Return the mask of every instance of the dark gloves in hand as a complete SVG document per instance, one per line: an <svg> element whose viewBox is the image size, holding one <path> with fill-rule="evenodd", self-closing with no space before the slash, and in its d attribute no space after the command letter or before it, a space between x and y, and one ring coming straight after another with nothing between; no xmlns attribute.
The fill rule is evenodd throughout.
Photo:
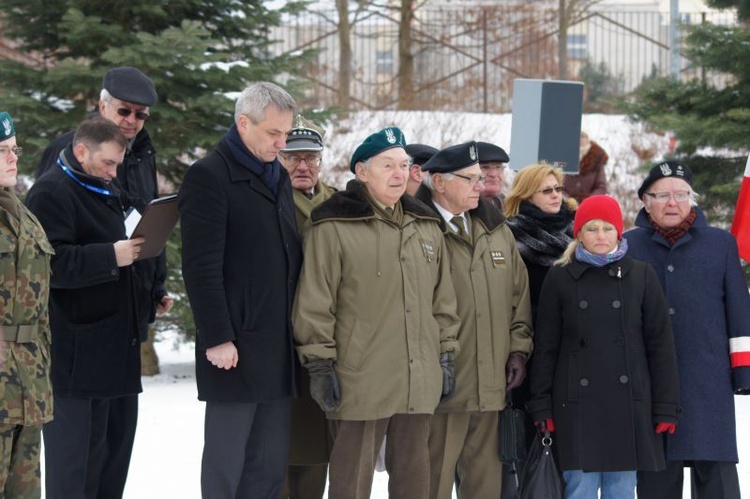
<svg viewBox="0 0 750 499"><path fill-rule="evenodd" d="M338 407L338 403L341 397L339 384L336 373L333 368L333 360L329 359L320 359L309 362L303 366L308 370L310 377L310 391L311 395L324 411L329 412L335 411Z"/></svg>
<svg viewBox="0 0 750 499"><path fill-rule="evenodd" d="M440 364L442 371L442 389L441 400L450 397L453 393L455 389L455 376L454 371L455 367L454 360L454 352L443 352L440 357Z"/></svg>
<svg viewBox="0 0 750 499"><path fill-rule="evenodd" d="M525 378L526 373L525 364L525 359L520 355L511 353L506 364L506 382L508 391L521 385Z"/></svg>

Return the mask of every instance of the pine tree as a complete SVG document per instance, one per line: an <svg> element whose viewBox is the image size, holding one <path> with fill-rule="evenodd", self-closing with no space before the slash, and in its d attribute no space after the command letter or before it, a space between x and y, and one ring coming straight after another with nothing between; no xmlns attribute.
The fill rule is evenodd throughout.
<svg viewBox="0 0 750 499"><path fill-rule="evenodd" d="M680 81L668 78L645 81L624 107L635 120L644 120L659 129L673 132L678 140L677 154L688 163L695 175L694 189L702 195L701 205L715 223L729 224L737 197L738 187L750 147L747 132L750 127L750 67L746 63L750 55L750 0L713 0L706 3L719 8L737 7L741 22L735 26L717 26L710 23L686 27L685 54L694 66L702 68L704 77L688 81ZM698 155L702 147L716 152L709 155Z"/></svg>

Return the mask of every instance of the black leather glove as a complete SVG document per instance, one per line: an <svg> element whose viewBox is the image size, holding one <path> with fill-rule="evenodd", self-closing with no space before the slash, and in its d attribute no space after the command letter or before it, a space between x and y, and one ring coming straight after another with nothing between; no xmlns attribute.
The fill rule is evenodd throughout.
<svg viewBox="0 0 750 499"><path fill-rule="evenodd" d="M440 355L440 364L442 371L442 389L441 400L450 397L453 393L455 389L455 376L454 371L455 367L454 360L454 352L445 352Z"/></svg>
<svg viewBox="0 0 750 499"><path fill-rule="evenodd" d="M525 360L521 355L511 353L506 364L506 379L507 389L510 390L521 385L524 380L526 375Z"/></svg>
<svg viewBox="0 0 750 499"><path fill-rule="evenodd" d="M312 397L320 406L325 412L331 412L336 410L341 397L339 384L337 376L333 367L333 360L329 359L321 359L308 362L303 366L308 370L310 377L310 392Z"/></svg>

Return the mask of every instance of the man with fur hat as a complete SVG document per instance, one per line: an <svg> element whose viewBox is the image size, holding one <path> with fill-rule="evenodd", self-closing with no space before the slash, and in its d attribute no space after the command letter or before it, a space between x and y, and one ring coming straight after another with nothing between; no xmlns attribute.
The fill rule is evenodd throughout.
<svg viewBox="0 0 750 499"><path fill-rule="evenodd" d="M440 217L452 270L451 275L457 298L457 311L462 323L458 334L463 349L455 361L456 389L452 396L441 401L431 422L429 442L430 454L430 498L451 499L455 475L461 480L457 494L461 497L501 497L502 466L495 442L499 442L498 414L505 407L506 391L520 385L525 375L525 363L532 350L531 315L527 272L516 246L514 238L503 217L483 195L485 177L478 162L477 143L472 141L443 149L422 166L427 175L416 197L431 207Z"/></svg>
<svg viewBox="0 0 750 499"><path fill-rule="evenodd" d="M482 193L485 198L502 213L504 212L504 206L505 194L503 193L504 187L504 177L505 169L509 160L507 153L501 148L495 144L479 141L477 144L479 158L479 163L482 173L486 177L485 188Z"/></svg>
<svg viewBox="0 0 750 499"><path fill-rule="evenodd" d="M430 419L441 397L453 392L452 355L458 350L456 304L439 217L426 206L405 194L410 161L401 130L391 126L367 137L354 151L349 166L357 178L349 182L345 191L339 192L313 210L303 247L305 256L293 313L294 330L298 353L311 378L311 393L331 421L334 438L329 475L329 497L333 499L369 498L376 461L383 437L387 435L386 460L391 498L428 498L429 468L428 438Z"/></svg>
<svg viewBox="0 0 750 499"><path fill-rule="evenodd" d="M734 394L750 394L750 298L739 260L736 241L727 231L709 226L702 211L696 204L697 196L692 188L693 174L687 165L679 161L665 161L653 167L637 192L644 205L635 221L636 228L625 233L633 257L651 264L658 276L666 297L674 335L680 379L680 404L683 410L679 426L674 433L666 436L667 467L664 471L638 473L638 498L643 499L678 499L682 497L684 467L691 467L693 499L727 499L740 497L736 464L738 460L736 433Z"/></svg>
<svg viewBox="0 0 750 499"><path fill-rule="evenodd" d="M306 369L300 373L300 385L298 397L292 404L290 446L289 462L285 484L281 495L281 499L320 499L324 496L332 439L325 414L310 394L310 379ZM329 198L337 190L318 179L321 170L324 130L297 114L293 128L287 137L286 146L278 155L280 162L289 173L292 186L298 227L301 233L313 208Z"/></svg>
<svg viewBox="0 0 750 499"><path fill-rule="evenodd" d="M150 109L157 101L157 94L152 80L135 67L117 67L109 70L104 74L97 111L99 115L116 124L128 141L124 159L117 169L117 182L126 208L133 207L142 213L149 202L158 197L158 190L155 151L149 132L144 128ZM167 313L173 304L173 298L168 295L164 285L166 278L166 256L164 252L159 257L137 261L133 267L138 275L139 291L138 309L141 316L140 334L142 340L146 340L148 324L154 321L155 316ZM36 173L37 178L50 169L59 167L57 163L60 154L72 141L76 130L72 130L55 139L44 151Z"/></svg>
<svg viewBox="0 0 750 499"><path fill-rule="evenodd" d="M0 375L2 382L2 395L0 399L0 498L37 498L41 496L40 457L42 425L52 420L53 410L52 389L50 381L50 336L48 312L48 301L50 285L50 260L53 250L38 220L19 200L14 190L17 183L18 158L22 149L17 146L14 122L8 113L0 112L0 298Z"/></svg>

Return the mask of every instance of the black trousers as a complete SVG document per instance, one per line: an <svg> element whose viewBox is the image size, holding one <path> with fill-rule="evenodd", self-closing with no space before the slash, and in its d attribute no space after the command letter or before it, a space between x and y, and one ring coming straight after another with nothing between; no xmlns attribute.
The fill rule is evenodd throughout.
<svg viewBox="0 0 750 499"><path fill-rule="evenodd" d="M43 427L45 462L45 490L47 499L69 499L73 498L100 499L122 499L128 472L137 423L138 407L138 395L113 398L97 399L81 399L55 395L54 420Z"/></svg>
<svg viewBox="0 0 750 499"><path fill-rule="evenodd" d="M289 453L289 440L291 420L291 399L264 403L229 403L207 402L206 406L201 477L202 499L278 499L284 483Z"/></svg>
<svg viewBox="0 0 750 499"><path fill-rule="evenodd" d="M667 466L665 470L657 472L638 472L637 495L639 499L682 499L683 493L684 467L689 466L691 470L691 499L737 499L741 498L736 464L732 462L718 461L667 461Z"/></svg>

